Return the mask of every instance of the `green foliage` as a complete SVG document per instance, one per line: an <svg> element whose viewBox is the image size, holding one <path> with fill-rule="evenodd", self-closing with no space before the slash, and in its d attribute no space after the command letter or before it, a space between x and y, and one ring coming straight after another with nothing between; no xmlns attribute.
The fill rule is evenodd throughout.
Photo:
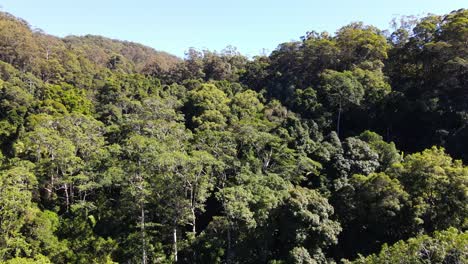
<svg viewBox="0 0 468 264"><path fill-rule="evenodd" d="M24 254L29 254L30 250L26 238L21 232L22 227L24 226L29 215L33 209L32 196L31 192L37 182L35 177L31 170L32 164L26 163L16 167L16 166L3 171L0 175L0 206L1 210L0 217L0 233L2 234L0 240L0 259L4 260Z"/></svg>
<svg viewBox="0 0 468 264"><path fill-rule="evenodd" d="M35 176L31 171L34 165L29 162L21 161L16 164L8 168L4 169L0 175L0 206L1 210L0 219L0 227L2 235L0 239L0 256L2 261L17 257L35 257L38 263L47 263L48 259L40 255L42 254L47 255L50 259L65 253L67 249L65 245L61 245L54 233L58 227L58 218L55 213L48 211L41 211L33 201L33 191L37 189L37 181Z"/></svg>
<svg viewBox="0 0 468 264"><path fill-rule="evenodd" d="M360 104L364 93L364 90L360 82L355 78L351 72L347 71L346 72L326 71L323 76L324 87L329 95L331 104L343 108L349 104Z"/></svg>
<svg viewBox="0 0 468 264"><path fill-rule="evenodd" d="M45 102L50 101L58 102L62 104L66 108L68 112L75 112L83 114L88 115L92 112L92 104L90 100L86 96L86 90L80 90L68 84L62 84L61 86L57 85L46 85L45 90L43 93L43 97Z"/></svg>
<svg viewBox="0 0 468 264"><path fill-rule="evenodd" d="M1 263L10 264L49 264L53 263L46 257L41 255L39 255L34 258L35 259L29 258L27 258L17 257Z"/></svg>
<svg viewBox="0 0 468 264"><path fill-rule="evenodd" d="M289 247L295 247L291 250L297 249L297 246L302 247L308 251L315 261L322 262L326 259L322 249L337 243L337 237L341 230L340 224L332 219L333 211L333 207L328 203L327 199L321 196L317 191L298 187L290 190L290 197L286 200L282 213L281 222L283 227L280 231L280 236L283 244Z"/></svg>
<svg viewBox="0 0 468 264"><path fill-rule="evenodd" d="M392 179L384 173L373 173L367 176L357 174L352 177L347 185L333 194L331 202L335 209L339 220L343 227L343 231L340 235L338 246L339 254L344 256L343 251L350 255L354 255L358 253L364 254L368 252L372 252L379 249L381 245L381 241L395 241L408 235L408 230L401 229L402 226L411 226L411 217L408 216L409 206L409 195L405 191L397 179ZM360 236L360 241L359 245L355 245L355 238Z"/></svg>
<svg viewBox="0 0 468 264"><path fill-rule="evenodd" d="M196 90L192 90L189 94L189 101L192 106L193 112L193 122L196 127L203 130L208 129L212 129L216 130L221 129L226 125L227 120L226 116L229 111L229 106L230 100L224 92L212 84L205 84Z"/></svg>
<svg viewBox="0 0 468 264"><path fill-rule="evenodd" d="M427 231L441 230L451 227L466 228L466 217L468 213L468 207L466 203L467 195L468 168L462 164L461 160L453 160L450 156L446 154L443 148L434 147L405 157L402 163L395 164L389 173L399 180L409 194L417 219Z"/></svg>
<svg viewBox="0 0 468 264"><path fill-rule="evenodd" d="M410 239L406 241L400 241L395 244L390 246L384 245L380 253L365 257L361 256L357 259L351 262L346 260L345 263L370 263L374 264L381 263L460 263L466 263L468 257L466 249L468 238L467 232L461 232L454 228L451 228L444 231L439 231L435 232L434 236L422 235Z"/></svg>
<svg viewBox="0 0 468 264"><path fill-rule="evenodd" d="M365 131L360 134L358 138L368 143L371 149L375 151L379 155L379 159L380 169L384 171L389 168L393 164L400 161L401 157L396 148L395 144L392 142L389 143L385 142L381 136L374 132L369 131Z"/></svg>
<svg viewBox="0 0 468 264"><path fill-rule="evenodd" d="M334 34L309 32L299 41L282 43L271 54L248 58L230 46L220 52L190 48L183 59L134 43L88 35L59 38L31 28L26 22L7 13L0 13L0 263L333 263L342 259L356 259L355 263L466 263L467 193L468 99L466 91L467 64L468 10L461 9L443 16L431 15L419 19L407 17L395 24L395 32L386 33L370 25L353 23L343 27Z"/></svg>
<svg viewBox="0 0 468 264"><path fill-rule="evenodd" d="M343 72L339 72L330 70L324 72L322 76L323 80L323 87L326 92L330 105L338 107L337 114L337 134L340 134L340 120L342 112L352 104L359 105L364 95L364 89L361 83L353 76L352 72L347 71Z"/></svg>
<svg viewBox="0 0 468 264"><path fill-rule="evenodd" d="M343 59L343 64L349 69L356 67L365 67L370 64L371 69L379 67L379 62L387 58L387 51L389 47L386 40L379 30L372 26L366 26L361 23L353 23L338 30L336 34L337 43L340 48L340 54Z"/></svg>

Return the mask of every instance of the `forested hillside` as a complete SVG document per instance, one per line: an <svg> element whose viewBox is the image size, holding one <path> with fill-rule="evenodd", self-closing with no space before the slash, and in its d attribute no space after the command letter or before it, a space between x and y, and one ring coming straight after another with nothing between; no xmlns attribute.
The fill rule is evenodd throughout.
<svg viewBox="0 0 468 264"><path fill-rule="evenodd" d="M432 15L395 21L392 33L361 23L348 24L333 33L309 31L297 41L282 43L269 55L247 58L231 46L220 52L189 49L183 59L134 43L88 35L59 38L34 29L25 21L6 13L0 14L0 263L270 263L468 263L468 97L468 10L461 9L442 16Z"/></svg>

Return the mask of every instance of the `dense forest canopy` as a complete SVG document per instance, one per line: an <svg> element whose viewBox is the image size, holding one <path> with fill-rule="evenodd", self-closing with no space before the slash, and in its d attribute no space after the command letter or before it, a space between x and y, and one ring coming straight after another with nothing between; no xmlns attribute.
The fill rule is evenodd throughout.
<svg viewBox="0 0 468 264"><path fill-rule="evenodd" d="M460 9L445 15L432 15L395 21L392 33L361 23L348 24L333 33L309 31L297 41L282 43L271 54L247 58L231 46L220 52L190 48L183 59L139 44L90 35L59 38L34 29L25 20L0 12L0 263L298 263L468 263L468 104L468 10Z"/></svg>

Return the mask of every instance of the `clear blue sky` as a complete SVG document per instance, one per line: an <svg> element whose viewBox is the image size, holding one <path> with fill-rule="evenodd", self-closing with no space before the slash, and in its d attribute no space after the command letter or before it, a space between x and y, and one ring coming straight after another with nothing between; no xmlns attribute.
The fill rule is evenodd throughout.
<svg viewBox="0 0 468 264"><path fill-rule="evenodd" d="M33 27L42 29L48 33L56 36L95 34L140 43L181 56L188 47L205 48L219 51L228 45L233 45L244 54L252 56L260 53L264 47L268 51L274 50L279 43L296 40L310 30L335 32L340 27L354 21L362 21L367 24L371 24L383 29L387 29L392 18L399 15L445 14L453 10L468 6L468 0L394 0L390 1L370 0L285 0L281 1L273 0L183 0L134 0L130 1L112 0L0 0L2 10L27 20Z"/></svg>

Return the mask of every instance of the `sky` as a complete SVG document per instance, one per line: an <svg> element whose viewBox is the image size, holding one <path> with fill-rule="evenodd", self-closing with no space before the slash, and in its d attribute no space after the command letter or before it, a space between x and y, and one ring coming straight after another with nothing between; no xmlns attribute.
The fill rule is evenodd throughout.
<svg viewBox="0 0 468 264"><path fill-rule="evenodd" d="M100 35L112 38L136 42L183 57L186 50L191 47L220 51L228 45L232 45L245 55L250 56L271 52L281 43L299 39L309 30L334 32L341 27L352 22L359 21L376 26L382 29L388 29L390 21L396 17L404 15L446 14L453 10L468 7L468 0L394 0L390 1L368 0L248 0L164 0L133 0L129 1L115 0L0 0L1 10L22 18L29 22L33 28L39 28L50 34L62 37L69 35Z"/></svg>

